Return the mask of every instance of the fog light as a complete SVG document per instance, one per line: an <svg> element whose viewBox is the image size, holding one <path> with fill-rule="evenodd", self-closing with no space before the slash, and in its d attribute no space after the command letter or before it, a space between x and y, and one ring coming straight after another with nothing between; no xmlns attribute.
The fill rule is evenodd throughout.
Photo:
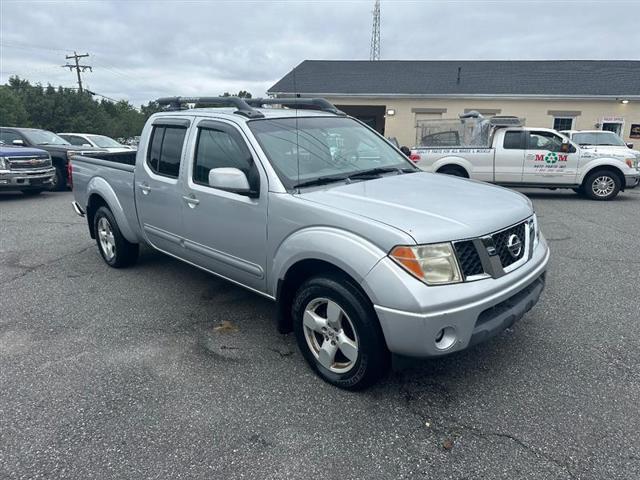
<svg viewBox="0 0 640 480"><path fill-rule="evenodd" d="M435 345L438 350L446 350L450 348L455 344L457 340L455 330L453 327L446 327L437 332L435 339Z"/></svg>

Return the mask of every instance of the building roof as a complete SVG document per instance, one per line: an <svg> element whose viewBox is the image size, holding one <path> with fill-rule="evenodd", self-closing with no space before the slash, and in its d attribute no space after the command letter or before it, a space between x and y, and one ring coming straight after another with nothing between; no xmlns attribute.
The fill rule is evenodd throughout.
<svg viewBox="0 0 640 480"><path fill-rule="evenodd" d="M606 96L627 97L640 96L640 61L609 60L493 61L415 61L393 60L371 61L345 61L305 60L268 90L269 94L338 95L405 95L428 96L450 95L549 96L573 97L590 96Z"/></svg>

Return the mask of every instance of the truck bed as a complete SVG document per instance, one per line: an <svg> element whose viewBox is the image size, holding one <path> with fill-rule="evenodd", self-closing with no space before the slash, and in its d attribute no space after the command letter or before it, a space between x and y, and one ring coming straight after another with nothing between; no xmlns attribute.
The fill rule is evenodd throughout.
<svg viewBox="0 0 640 480"><path fill-rule="evenodd" d="M110 200L116 207L112 208L116 217L125 217L119 223L124 231L125 227L131 232L122 233L131 241L142 238L138 221L135 202L134 180L135 160L136 151L131 152L105 153L95 154L91 156L77 155L71 159L73 174L73 191L76 202L85 210L89 204L89 198L92 192L99 192L102 197Z"/></svg>

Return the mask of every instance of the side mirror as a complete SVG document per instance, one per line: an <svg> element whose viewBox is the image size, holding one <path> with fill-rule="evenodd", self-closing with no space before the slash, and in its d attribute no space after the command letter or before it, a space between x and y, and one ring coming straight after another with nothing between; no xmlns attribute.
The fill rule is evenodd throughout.
<svg viewBox="0 0 640 480"><path fill-rule="evenodd" d="M257 196L257 192L252 191L247 177L244 172L236 168L225 167L211 169L209 172L208 180L211 187L239 194L253 197Z"/></svg>
<svg viewBox="0 0 640 480"><path fill-rule="evenodd" d="M16 146L24 146L25 144L23 140L19 139L16 139L12 141L12 144Z"/></svg>
<svg viewBox="0 0 640 480"><path fill-rule="evenodd" d="M628 143L626 144L629 149L633 149L634 145L633 143Z"/></svg>

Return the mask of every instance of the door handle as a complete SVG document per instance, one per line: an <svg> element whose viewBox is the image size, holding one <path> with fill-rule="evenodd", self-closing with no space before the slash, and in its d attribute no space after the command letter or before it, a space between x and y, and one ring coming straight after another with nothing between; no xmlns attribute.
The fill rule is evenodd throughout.
<svg viewBox="0 0 640 480"><path fill-rule="evenodd" d="M143 183L139 185L139 186L143 194L146 195L150 192L151 188L148 184L144 183Z"/></svg>
<svg viewBox="0 0 640 480"><path fill-rule="evenodd" d="M195 208L200 202L199 200L192 195L185 195L181 197L183 198L183 200L188 204L190 208Z"/></svg>

